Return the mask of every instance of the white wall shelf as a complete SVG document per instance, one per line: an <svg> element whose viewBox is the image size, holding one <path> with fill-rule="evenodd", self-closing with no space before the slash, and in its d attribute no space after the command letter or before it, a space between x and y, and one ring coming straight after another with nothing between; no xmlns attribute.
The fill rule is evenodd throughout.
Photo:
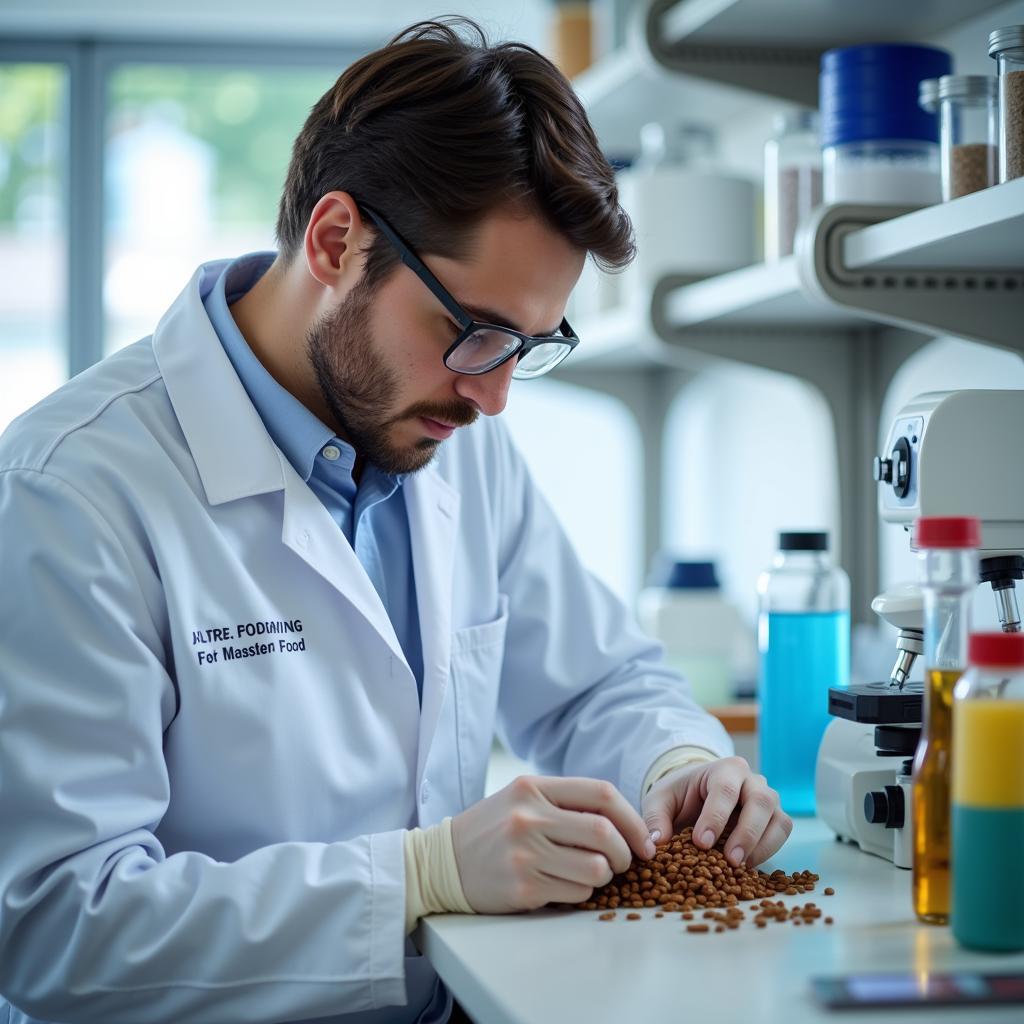
<svg viewBox="0 0 1024 1024"><path fill-rule="evenodd" d="M588 370L646 370L658 368L692 369L695 361L693 355L663 340L653 328L649 299L632 305L624 305L606 311L592 313L572 321L574 328L581 340L573 354L568 369L582 368Z"/></svg>
<svg viewBox="0 0 1024 1024"><path fill-rule="evenodd" d="M1024 178L952 201L871 223L887 214L886 208L834 207L823 210L807 229L806 251L773 264L757 265L680 287L661 289L663 322L676 342L685 344L686 331L729 328L830 331L893 324L928 333L950 333L1004 346L1024 348L1024 182ZM978 295L978 302L964 301L969 295Z"/></svg>
<svg viewBox="0 0 1024 1024"><path fill-rule="evenodd" d="M833 330L863 325L863 319L828 303L809 298L801 291L794 256L789 256L774 264L759 264L713 277L672 290L666 297L665 316L675 332L713 328L764 329Z"/></svg>
<svg viewBox="0 0 1024 1024"><path fill-rule="evenodd" d="M574 80L573 85L588 111L588 115L606 153L610 158L633 157L638 152L640 129L646 120L655 119L669 111L674 119L716 128L753 113L771 113L780 110L780 99L767 95L754 95L742 88L719 84L697 76L666 70L632 47L626 47L598 61Z"/></svg>
<svg viewBox="0 0 1024 1024"><path fill-rule="evenodd" d="M844 263L851 268L891 268L984 270L995 269L1024 271L1024 182L1022 178L938 205L922 209L898 218L863 228L845 237L843 248Z"/></svg>
<svg viewBox="0 0 1024 1024"><path fill-rule="evenodd" d="M778 46L820 49L871 41L918 40L932 36L1001 4L1005 0L930 0L926 3L902 2L890 0L859 0L855 3L823 3L819 0L678 0L668 3L661 17L661 33L668 42L760 48Z"/></svg>

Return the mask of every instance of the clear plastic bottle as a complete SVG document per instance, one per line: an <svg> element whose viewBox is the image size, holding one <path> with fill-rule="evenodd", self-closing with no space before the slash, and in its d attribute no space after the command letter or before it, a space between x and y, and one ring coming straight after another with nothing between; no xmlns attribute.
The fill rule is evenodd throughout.
<svg viewBox="0 0 1024 1024"><path fill-rule="evenodd" d="M761 574L758 582L759 604L758 644L760 653L759 714L760 769L770 783L780 794L782 806L789 814L808 815L815 812L814 785L818 748L829 721L828 687L849 685L850 651L849 579L844 571L830 563L827 532L782 532L779 538L779 550L770 569Z"/></svg>
<svg viewBox="0 0 1024 1024"><path fill-rule="evenodd" d="M999 104L1000 116L999 139L999 182L1005 182L1024 175L1024 25L1014 25L995 30L989 36L989 56L996 60L999 80Z"/></svg>
<svg viewBox="0 0 1024 1024"><path fill-rule="evenodd" d="M797 226L822 202L822 164L817 111L806 110L778 116L774 125L774 134L765 145L764 202L765 225L764 230L765 262L772 262L792 253Z"/></svg>
<svg viewBox="0 0 1024 1024"><path fill-rule="evenodd" d="M928 924L947 924L949 917L950 895L950 840L953 690L967 666L967 644L970 610L978 581L979 520L972 517L924 517L915 521L913 547L919 551L924 609L924 722L913 765L913 904L917 917Z"/></svg>
<svg viewBox="0 0 1024 1024"><path fill-rule="evenodd" d="M1019 867L1024 844L1024 633L983 633L970 635L968 654L969 669L955 687L953 717L952 858L952 928L955 938L966 947L982 950L1024 951L1024 878Z"/></svg>

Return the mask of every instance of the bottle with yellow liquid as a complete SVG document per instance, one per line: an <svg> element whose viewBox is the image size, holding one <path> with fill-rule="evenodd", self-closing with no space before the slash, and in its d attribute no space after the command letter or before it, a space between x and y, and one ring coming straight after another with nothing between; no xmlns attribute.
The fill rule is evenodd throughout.
<svg viewBox="0 0 1024 1024"><path fill-rule="evenodd" d="M969 638L969 670L956 685L953 713L953 733L956 758L953 771L952 808L952 932L960 944L976 950L1024 951L1024 879L1020 864L1024 843L1024 633L976 633Z"/></svg>
<svg viewBox="0 0 1024 1024"><path fill-rule="evenodd" d="M948 924L950 903L951 789L953 757L952 712L954 687L966 668L970 609L978 580L977 550L980 545L980 521L972 517L922 517L915 522L913 546L919 551L924 609L924 661L925 671L924 712L921 737L915 753L913 768L913 900L915 913L921 921L932 924Z"/></svg>

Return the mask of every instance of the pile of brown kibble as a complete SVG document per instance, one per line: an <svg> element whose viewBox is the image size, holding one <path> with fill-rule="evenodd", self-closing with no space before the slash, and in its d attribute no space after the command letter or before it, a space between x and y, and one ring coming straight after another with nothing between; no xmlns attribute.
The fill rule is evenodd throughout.
<svg viewBox="0 0 1024 1024"><path fill-rule="evenodd" d="M582 910L603 910L600 920L614 919L617 908L658 908L665 912L681 911L684 920L692 920L694 909L710 908L702 916L714 923L716 932L735 927L747 917L736 905L741 902L760 900L754 923L762 928L770 921L792 920L794 924L812 924L822 913L813 903L787 909L783 902L770 899L778 895L795 895L812 891L820 876L809 871L798 871L789 876L780 870L767 873L744 865L734 866L725 859L724 848L727 835L722 836L711 850L703 850L692 843L692 828L688 827L659 848L654 858L648 861L634 860L629 869L593 892L590 900L576 905ZM689 931L708 931L712 925L697 924L688 926ZM725 908L724 913L714 913L711 908ZM627 919L638 919L640 915L628 914ZM834 890L826 889L824 894L832 895ZM832 918L825 918L825 924L832 924Z"/></svg>

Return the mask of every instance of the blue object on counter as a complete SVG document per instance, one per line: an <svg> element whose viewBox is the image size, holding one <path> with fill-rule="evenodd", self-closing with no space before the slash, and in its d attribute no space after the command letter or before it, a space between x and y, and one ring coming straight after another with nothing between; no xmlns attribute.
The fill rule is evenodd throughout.
<svg viewBox="0 0 1024 1024"><path fill-rule="evenodd" d="M937 115L923 110L919 104L919 83L925 79L937 78L952 73L952 56L947 50L911 44L871 44L831 49L822 55L820 78L821 143L823 148L850 142L884 139L939 142L939 123Z"/></svg>
<svg viewBox="0 0 1024 1024"><path fill-rule="evenodd" d="M760 771L780 794L783 810L792 815L810 815L815 813L814 781L817 753L830 717L828 711L828 691L831 686L848 686L850 619L848 611L795 613L769 612L762 626L767 641L761 652L759 731L760 739Z"/></svg>
<svg viewBox="0 0 1024 1024"><path fill-rule="evenodd" d="M659 555L649 574L648 585L673 589L718 589L720 585L716 571L716 564L712 561L678 561Z"/></svg>
<svg viewBox="0 0 1024 1024"><path fill-rule="evenodd" d="M791 815L809 815L815 812L814 783L818 750L828 722L828 688L849 685L850 652L849 580L844 571L832 565L827 554L827 533L781 533L778 552L770 570L762 574L758 583L760 610L758 636L760 656L759 697L759 736L760 770L780 795L783 809Z"/></svg>

